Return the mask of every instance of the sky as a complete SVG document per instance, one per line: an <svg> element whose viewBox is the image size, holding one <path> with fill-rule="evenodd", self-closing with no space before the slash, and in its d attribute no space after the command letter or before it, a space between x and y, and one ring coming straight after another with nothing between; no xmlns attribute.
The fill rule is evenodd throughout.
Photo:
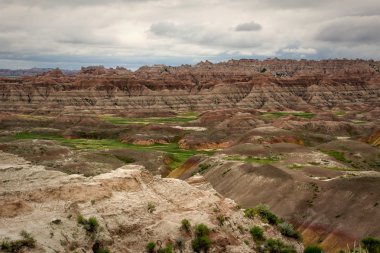
<svg viewBox="0 0 380 253"><path fill-rule="evenodd" d="M230 59L250 58L261 59L272 58L309 59L347 58L380 59L380 0L206 0L32 0L0 0L0 68L15 69L37 67L58 67L66 69L78 69L82 66L101 65L109 67L122 66L132 69L145 65L162 64L170 65L195 64L200 61L209 60L213 62L226 61Z"/></svg>

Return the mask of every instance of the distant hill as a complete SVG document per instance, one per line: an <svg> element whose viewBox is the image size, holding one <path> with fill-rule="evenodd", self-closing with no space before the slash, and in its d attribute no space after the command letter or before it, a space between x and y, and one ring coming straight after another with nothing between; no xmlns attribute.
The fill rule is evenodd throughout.
<svg viewBox="0 0 380 253"><path fill-rule="evenodd" d="M0 69L0 76L12 77L27 76L35 76L39 74L53 70L53 68L33 68L29 69L19 69L15 70L5 69ZM70 75L75 74L79 71L75 70L61 70L65 75Z"/></svg>

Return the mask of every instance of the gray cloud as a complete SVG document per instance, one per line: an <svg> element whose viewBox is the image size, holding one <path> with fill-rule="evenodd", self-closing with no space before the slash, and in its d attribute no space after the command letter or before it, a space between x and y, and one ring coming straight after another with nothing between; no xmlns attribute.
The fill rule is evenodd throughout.
<svg viewBox="0 0 380 253"><path fill-rule="evenodd" d="M179 32L176 25L174 23L168 22L158 22L160 23L155 23L151 25L150 30L153 34L160 36L172 36Z"/></svg>
<svg viewBox="0 0 380 253"><path fill-rule="evenodd" d="M156 36L161 37L172 39L178 41L182 43L198 45L209 47L220 47L225 49L248 48L253 48L259 45L258 41L254 38L245 35L237 36L232 34L229 30L224 28L216 29L214 27L198 25L186 24L176 24L169 22L159 22L151 25L150 29L149 31Z"/></svg>
<svg viewBox="0 0 380 253"><path fill-rule="evenodd" d="M317 39L323 41L345 43L356 44L360 43L367 44L380 44L380 35L379 31L380 23L380 16L353 16L351 17L346 17L331 21L324 26L319 32L316 36Z"/></svg>
<svg viewBox="0 0 380 253"><path fill-rule="evenodd" d="M235 27L235 31L258 31L262 29L262 26L260 24L253 21L252 22L244 23L242 23L238 25Z"/></svg>

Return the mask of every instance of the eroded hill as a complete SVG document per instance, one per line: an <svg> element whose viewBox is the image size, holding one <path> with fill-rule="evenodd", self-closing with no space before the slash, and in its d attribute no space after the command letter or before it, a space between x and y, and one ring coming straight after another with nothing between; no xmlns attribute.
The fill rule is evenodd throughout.
<svg viewBox="0 0 380 253"><path fill-rule="evenodd" d="M198 111L236 107L240 108L289 109L299 110L343 107L344 108L365 108L379 106L379 62L358 60L293 61L289 60L268 60L264 61L250 60L232 60L224 63L213 64L209 62L202 62L194 66L186 65L175 67L160 65L149 67L143 67L134 72L122 68L108 69L101 67L93 67L83 68L77 75L67 76L56 70L34 77L24 77L13 79L1 78L0 83L0 107L2 111L34 113L76 113L79 109L82 114L110 114L120 114L126 110L157 111Z"/></svg>

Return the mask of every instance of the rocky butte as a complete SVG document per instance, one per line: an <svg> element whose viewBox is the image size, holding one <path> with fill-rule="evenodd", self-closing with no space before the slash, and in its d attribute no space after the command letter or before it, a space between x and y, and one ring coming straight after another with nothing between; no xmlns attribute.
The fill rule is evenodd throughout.
<svg viewBox="0 0 380 253"><path fill-rule="evenodd" d="M0 251L9 252L222 252L302 252L306 246L318 244L327 252L348 251L358 246L363 238L380 238L380 200L380 62L369 60L258 60L242 59L218 63L204 62L176 67L161 65L145 66L133 71L120 67L108 68L101 66L82 67L77 73L51 69L46 72L22 70L35 75L9 76L0 77Z"/></svg>

